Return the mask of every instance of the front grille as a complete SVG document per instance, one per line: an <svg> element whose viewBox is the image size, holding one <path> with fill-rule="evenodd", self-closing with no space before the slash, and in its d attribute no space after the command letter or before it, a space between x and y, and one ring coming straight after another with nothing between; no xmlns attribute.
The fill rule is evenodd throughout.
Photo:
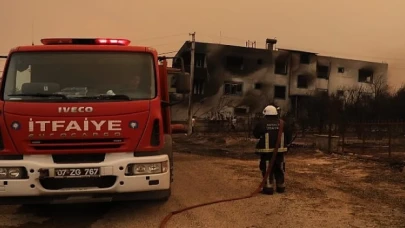
<svg viewBox="0 0 405 228"><path fill-rule="evenodd" d="M47 140L32 140L30 144L31 147L37 150L64 150L87 149L116 149L121 147L125 143L123 138L109 138L107 139L69 139Z"/></svg>
<svg viewBox="0 0 405 228"><path fill-rule="evenodd" d="M103 176L101 177L97 177L75 178L50 178L40 179L40 183L42 187L48 190L57 190L71 188L107 188L111 187L115 184L117 177L115 176Z"/></svg>
<svg viewBox="0 0 405 228"><path fill-rule="evenodd" d="M104 161L105 159L105 153L101 153L103 154L56 154L52 155L52 156L54 163L61 164L66 164L85 163L99 163Z"/></svg>

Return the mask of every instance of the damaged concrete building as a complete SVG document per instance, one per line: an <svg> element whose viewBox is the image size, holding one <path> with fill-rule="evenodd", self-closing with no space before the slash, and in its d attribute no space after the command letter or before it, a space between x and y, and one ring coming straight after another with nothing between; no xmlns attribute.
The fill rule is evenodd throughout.
<svg viewBox="0 0 405 228"><path fill-rule="evenodd" d="M246 47L211 43L195 42L195 66L193 96L193 115L200 119L215 120L258 113L268 104L274 104L280 107L283 114L299 106L300 102L304 97L311 96L319 92L323 93L344 95L344 91L355 86L371 87L375 77L387 78L388 64L345 59L319 55L315 53L296 50L282 49L275 49L276 39L266 39L266 48ZM186 71L190 73L191 51L191 41L186 41L177 53L175 57L183 57ZM173 121L183 121L187 120L188 101L183 104L172 107ZM173 67L180 68L180 61L173 61Z"/></svg>

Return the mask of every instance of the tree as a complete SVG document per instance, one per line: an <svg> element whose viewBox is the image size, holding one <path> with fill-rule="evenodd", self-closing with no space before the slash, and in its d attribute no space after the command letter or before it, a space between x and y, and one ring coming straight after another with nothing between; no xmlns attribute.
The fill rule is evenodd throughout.
<svg viewBox="0 0 405 228"><path fill-rule="evenodd" d="M385 75L380 74L373 78L373 79L370 85L371 89L372 94L373 93L375 98L383 96L386 96L388 93L389 87L387 81L387 77L383 76Z"/></svg>

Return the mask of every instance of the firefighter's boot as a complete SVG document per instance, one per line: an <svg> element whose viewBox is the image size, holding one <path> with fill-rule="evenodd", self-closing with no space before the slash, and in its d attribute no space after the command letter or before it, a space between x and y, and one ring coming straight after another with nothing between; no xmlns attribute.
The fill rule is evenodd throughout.
<svg viewBox="0 0 405 228"><path fill-rule="evenodd" d="M285 191L285 187L276 187L276 192L279 193L284 193Z"/></svg>
<svg viewBox="0 0 405 228"><path fill-rule="evenodd" d="M269 195L273 195L274 191L274 189L273 188L265 187L264 187L262 191L263 194Z"/></svg>
<svg viewBox="0 0 405 228"><path fill-rule="evenodd" d="M283 182L282 184L278 183L278 185L276 182L276 192L279 193L284 193L285 191L285 185Z"/></svg>
<svg viewBox="0 0 405 228"><path fill-rule="evenodd" d="M266 182L264 187L263 188L262 193L268 195L272 195L274 192L273 186L269 179Z"/></svg>

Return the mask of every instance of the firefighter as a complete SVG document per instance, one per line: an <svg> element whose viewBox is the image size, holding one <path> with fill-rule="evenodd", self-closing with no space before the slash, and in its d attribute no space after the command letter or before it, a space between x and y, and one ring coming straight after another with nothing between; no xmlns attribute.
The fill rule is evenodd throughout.
<svg viewBox="0 0 405 228"><path fill-rule="evenodd" d="M253 134L259 140L256 146L255 154L260 155L260 163L259 167L264 178L265 174L271 159L278 139L280 124L283 120L279 116L277 108L272 105L268 105L263 111L264 118L259 121L254 127ZM284 156L287 151L287 146L290 142L292 138L292 132L290 132L289 127L284 124L281 136L280 146L277 153L275 163L268 179L263 189L262 193L272 195L274 190L273 184L275 178L276 186L276 192L281 193L285 191L284 175L285 171L285 163Z"/></svg>
<svg viewBox="0 0 405 228"><path fill-rule="evenodd" d="M143 95L141 90L140 92L139 89L140 85L139 87L141 81L141 77L138 75L133 76L128 82L126 82L125 86L121 88L112 90L108 90L106 94L109 95L124 94L132 98L136 98L140 96L139 94Z"/></svg>
<svg viewBox="0 0 405 228"><path fill-rule="evenodd" d="M193 129L195 129L196 117L197 116L192 116L192 129L191 133L194 133L195 130Z"/></svg>
<svg viewBox="0 0 405 228"><path fill-rule="evenodd" d="M236 131L237 118L234 116L231 118L231 129L234 131Z"/></svg>
<svg viewBox="0 0 405 228"><path fill-rule="evenodd" d="M136 75L130 80L129 84L131 87L131 88L135 90L136 89L138 89L141 79L142 78L138 75Z"/></svg>

